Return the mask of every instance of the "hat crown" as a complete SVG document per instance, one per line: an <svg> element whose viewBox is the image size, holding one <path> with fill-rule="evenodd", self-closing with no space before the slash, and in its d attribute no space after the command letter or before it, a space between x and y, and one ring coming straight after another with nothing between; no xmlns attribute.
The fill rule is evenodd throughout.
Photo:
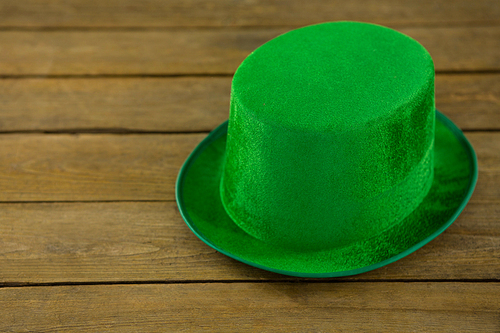
<svg viewBox="0 0 500 333"><path fill-rule="evenodd" d="M434 67L428 52L416 41L396 31L376 25L351 22L338 22L315 25L295 30L275 38L254 51L240 66L233 79L225 164L221 184L221 200L228 214L243 230L261 240L305 249L324 248L330 244L343 245L376 235L408 215L419 205L431 186L433 174L434 110Z"/></svg>

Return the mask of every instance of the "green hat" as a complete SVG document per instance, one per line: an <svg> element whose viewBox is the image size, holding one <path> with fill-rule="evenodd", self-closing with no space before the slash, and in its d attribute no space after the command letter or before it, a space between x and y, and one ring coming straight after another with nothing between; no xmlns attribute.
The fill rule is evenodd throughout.
<svg viewBox="0 0 500 333"><path fill-rule="evenodd" d="M472 194L477 178L477 164L474 150L458 127L434 108L434 67L430 55L418 42L394 30L377 25L354 22L335 22L313 25L288 32L262 45L246 58L235 73L232 83L229 121L216 128L190 155L181 170L176 184L176 198L182 216L193 232L209 246L233 258L253 266L283 274L305 277L329 277L359 274L391 263L415 251L439 235L457 218Z"/></svg>

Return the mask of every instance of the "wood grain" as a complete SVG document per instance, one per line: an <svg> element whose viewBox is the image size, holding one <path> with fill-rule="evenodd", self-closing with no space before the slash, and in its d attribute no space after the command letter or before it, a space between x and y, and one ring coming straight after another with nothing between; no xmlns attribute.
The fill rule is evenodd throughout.
<svg viewBox="0 0 500 333"><path fill-rule="evenodd" d="M0 229L0 332L55 332L78 331L101 332L163 332L167 331L272 332L500 332L500 27L500 6L498 0L382 0L378 1L214 0L96 0L1 0L0 5ZM253 268L216 252L199 240L182 221L174 199L174 182L183 160L211 129L227 118L231 75L246 56L264 42L294 27L332 20L357 20L392 26L420 41L430 52L436 64L436 106L460 126L475 147L479 160L479 181L473 197L459 218L440 236L416 252L392 264L361 275L339 279L311 280L288 277Z"/></svg>
<svg viewBox="0 0 500 333"><path fill-rule="evenodd" d="M105 131L110 132L125 131L191 132L210 131L228 118L231 77L214 77L210 78L200 77L176 77L174 78L97 78L87 79L83 78L69 79L8 79L0 80L0 110L0 131Z"/></svg>
<svg viewBox="0 0 500 333"><path fill-rule="evenodd" d="M463 130L500 130L500 75L494 74L454 75L437 75L435 84L436 86L436 107L450 118Z"/></svg>
<svg viewBox="0 0 500 333"><path fill-rule="evenodd" d="M314 332L351 331L354 326L357 332L496 332L500 330L499 311L500 283L276 283L243 283L225 284L206 284L75 286L0 289L0 331L17 331L58 332L83 330L89 332L137 332L138 328L142 331L154 332L177 331L258 332Z"/></svg>
<svg viewBox="0 0 500 333"><path fill-rule="evenodd" d="M46 283L177 281L266 280L296 280L296 278L276 274L251 267L224 256L207 246L192 233L180 216L175 202L128 202L124 203L51 203L1 204L2 217L0 227L0 285L9 286ZM371 281L388 280L498 280L500 273L500 227L498 220L500 201L483 202L473 199L455 223L437 238L418 251L392 264L361 275L334 280L367 280Z"/></svg>
<svg viewBox="0 0 500 333"><path fill-rule="evenodd" d="M132 135L90 134L75 135L59 134L46 135L40 134L13 134L0 136L1 153L0 158L0 201L48 201L151 200L174 200L174 186L178 171L189 154L207 134ZM500 196L500 188L492 184L500 184L500 157L498 153L500 145L500 132L467 133L478 154L480 174L476 194L477 200L493 200Z"/></svg>
<svg viewBox="0 0 500 333"><path fill-rule="evenodd" d="M284 28L251 28L247 29L200 29L163 31L0 31L0 75L41 75L173 75L196 74L232 74L247 55L256 48L270 39L288 30ZM495 71L500 69L500 25L489 27L437 27L403 28L398 30L418 40L428 49L434 60L437 71Z"/></svg>
<svg viewBox="0 0 500 333"><path fill-rule="evenodd" d="M91 135L70 135L16 134L0 136L0 144L3 148L0 154L0 201L45 201L60 200L64 201L83 200L174 200L174 184L181 165L191 151L206 135L202 134L190 135L113 135L109 134Z"/></svg>
<svg viewBox="0 0 500 333"><path fill-rule="evenodd" d="M231 77L175 77L173 78L80 78L8 79L0 80L0 132L27 131L125 132L130 131L161 132L193 132L210 131L228 118ZM437 108L448 116L463 130L500 129L500 74L495 74L453 75L436 75L436 98Z"/></svg>
<svg viewBox="0 0 500 333"><path fill-rule="evenodd" d="M494 0L457 1L435 0L424 0L416 2L409 0L390 0L368 1L359 0L343 1L332 1L312 0L305 3L300 1L263 0L249 1L211 0L170 1L154 0L147 1L117 0L88 1L82 0L27 0L21 1L3 0L0 5L0 26L7 27L145 27L213 26L304 25L325 21L344 20L370 21L375 23L394 25L423 24L479 24L498 23L500 15L499 3Z"/></svg>

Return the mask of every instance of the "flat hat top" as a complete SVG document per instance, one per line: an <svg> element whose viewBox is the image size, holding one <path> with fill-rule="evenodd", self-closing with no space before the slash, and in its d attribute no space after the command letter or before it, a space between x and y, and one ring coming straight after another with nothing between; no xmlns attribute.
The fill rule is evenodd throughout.
<svg viewBox="0 0 500 333"><path fill-rule="evenodd" d="M434 76L433 62L429 54L418 42L396 31L377 25L354 22L335 22L314 25L294 30L280 36L264 44L247 57L237 70L233 80L232 99L252 111L260 118L272 122L278 121L283 124L311 130L350 129L377 117L390 116L390 112L397 112L398 107L406 104L422 90L432 84Z"/></svg>

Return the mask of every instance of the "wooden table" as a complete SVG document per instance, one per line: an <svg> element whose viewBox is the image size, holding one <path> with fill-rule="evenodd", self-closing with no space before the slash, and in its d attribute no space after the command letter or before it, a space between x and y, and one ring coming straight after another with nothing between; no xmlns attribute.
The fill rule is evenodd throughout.
<svg viewBox="0 0 500 333"><path fill-rule="evenodd" d="M1 0L0 9L0 332L58 332L62 331L129 332L170 331L280 331L284 332L433 331L500 332L500 2L496 0L432 0L326 1L194 0L190 1L74 0ZM265 41L295 27L334 20L360 20L387 25L414 37L428 49L436 62L436 106L461 127L478 152L480 181L468 206L455 223L434 241L402 260L369 273L346 278L315 280L292 278L256 269L228 258L203 244L184 224L174 200L174 182L183 160L208 132L227 118L231 76L244 57Z"/></svg>

